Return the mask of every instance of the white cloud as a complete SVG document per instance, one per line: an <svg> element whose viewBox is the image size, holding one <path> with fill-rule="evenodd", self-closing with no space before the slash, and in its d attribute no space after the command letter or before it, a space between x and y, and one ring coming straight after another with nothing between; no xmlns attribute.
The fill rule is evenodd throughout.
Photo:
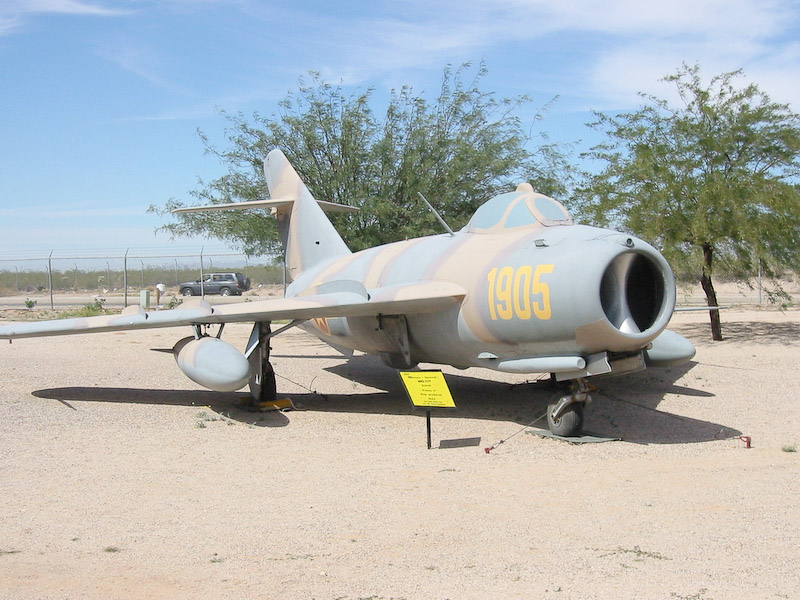
<svg viewBox="0 0 800 600"><path fill-rule="evenodd" d="M105 7L95 3L89 3L78 0L8 0L3 11L5 12L21 14L27 13L31 14L36 13L49 13L79 15L112 16L120 15L129 13L129 11Z"/></svg>
<svg viewBox="0 0 800 600"><path fill-rule="evenodd" d="M99 57L114 63L123 69L151 83L173 91L180 91L172 80L162 72L169 63L169 59L159 50L139 39L129 39L125 36L113 36L112 40L98 47L95 52Z"/></svg>
<svg viewBox="0 0 800 600"><path fill-rule="evenodd" d="M423 2L417 0L401 3L409 17L371 18L325 25L326 30L341 32L332 39L341 47L326 72L335 80L337 71L345 81L372 80L397 70L443 64L455 55L476 59L487 49L496 49L509 42L547 43L557 38L557 44L571 43L577 51L586 51L585 60L576 66L572 78L582 82L569 93L581 97L592 106L629 107L637 102L637 91L657 93L663 87L659 80L685 63L700 63L706 73L713 74L742 68L767 91L800 105L800 92L792 92L790 77L800 69L800 52L791 32L797 25L800 12L792 1L778 0L754 3L749 0L664 0L658 3L635 0L581 0L559 3L548 0L461 0L457 2ZM360 43L346 47L355 38Z"/></svg>
<svg viewBox="0 0 800 600"><path fill-rule="evenodd" d="M27 19L39 14L55 14L81 16L98 16L107 17L131 14L131 11L127 10L107 7L100 4L85 2L81 0L4 0L0 5L0 36L6 35L16 31L23 26Z"/></svg>
<svg viewBox="0 0 800 600"><path fill-rule="evenodd" d="M544 29L551 30L575 29L617 35L636 35L647 34L662 37L677 35L699 35L720 34L753 37L772 35L784 27L787 14L791 13L790 4L779 0L755 3L749 0L663 0L659 2L642 2L638 0L581 0L559 3L540 0L507 0L503 4L513 11L521 11L538 20Z"/></svg>
<svg viewBox="0 0 800 600"><path fill-rule="evenodd" d="M1 8L0 11L0 37L11 33L19 27L21 23L20 19L17 15L5 14Z"/></svg>
<svg viewBox="0 0 800 600"><path fill-rule="evenodd" d="M592 65L584 90L580 92L595 109L606 110L631 107L640 103L637 92L643 92L673 101L677 99L674 85L661 81L666 75L673 74L683 63L700 65L705 81L717 74L742 69L747 80L755 83L775 100L800 108L800 90L796 85L800 72L800 44L793 42L784 43L761 40L738 41L730 44L719 43L715 40L697 39L676 44L667 39L638 39L620 44L600 55Z"/></svg>

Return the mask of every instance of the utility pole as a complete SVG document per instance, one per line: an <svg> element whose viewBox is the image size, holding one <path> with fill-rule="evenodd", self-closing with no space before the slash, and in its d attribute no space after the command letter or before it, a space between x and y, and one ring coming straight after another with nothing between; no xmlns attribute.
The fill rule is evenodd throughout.
<svg viewBox="0 0 800 600"><path fill-rule="evenodd" d="M127 248L124 257L124 271L123 275L124 297L124 307L128 307L128 277L127 260L129 248Z"/></svg>
<svg viewBox="0 0 800 600"><path fill-rule="evenodd" d="M52 249L48 258L48 285L50 293L50 298L51 310L54 310L53 288L52 281L52 257L53 251Z"/></svg>

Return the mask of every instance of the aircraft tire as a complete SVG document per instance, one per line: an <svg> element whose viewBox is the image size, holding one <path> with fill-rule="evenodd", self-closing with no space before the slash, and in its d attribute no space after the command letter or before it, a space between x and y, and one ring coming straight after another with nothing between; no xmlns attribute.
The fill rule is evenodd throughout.
<svg viewBox="0 0 800 600"><path fill-rule="evenodd" d="M563 437L575 437L580 435L582 431L583 421L583 403L579 402L574 402L567 406L565 410L558 420L553 419L552 415L556 405L554 404L549 405L547 411L547 418L550 431L555 435Z"/></svg>

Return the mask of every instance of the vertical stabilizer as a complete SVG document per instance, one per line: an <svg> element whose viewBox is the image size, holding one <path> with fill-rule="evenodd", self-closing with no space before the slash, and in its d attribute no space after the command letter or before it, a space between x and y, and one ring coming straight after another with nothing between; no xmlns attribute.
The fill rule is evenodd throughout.
<svg viewBox="0 0 800 600"><path fill-rule="evenodd" d="M313 267L322 262L351 253L348 248L319 205L282 152L276 149L269 153L264 164L264 171L271 198L282 199L294 199L291 204L277 208L277 217L279 222L287 267L292 280L301 272Z"/></svg>

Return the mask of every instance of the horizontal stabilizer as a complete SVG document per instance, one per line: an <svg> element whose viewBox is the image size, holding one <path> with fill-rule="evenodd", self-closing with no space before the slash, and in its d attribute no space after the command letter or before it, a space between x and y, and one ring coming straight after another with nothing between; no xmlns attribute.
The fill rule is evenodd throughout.
<svg viewBox="0 0 800 600"><path fill-rule="evenodd" d="M291 206L295 199L293 198L277 198L272 199L209 205L178 208L171 211L174 214L213 211L232 210L238 210L262 208L277 209ZM360 209L347 205L316 200L322 209L328 212L356 212Z"/></svg>

